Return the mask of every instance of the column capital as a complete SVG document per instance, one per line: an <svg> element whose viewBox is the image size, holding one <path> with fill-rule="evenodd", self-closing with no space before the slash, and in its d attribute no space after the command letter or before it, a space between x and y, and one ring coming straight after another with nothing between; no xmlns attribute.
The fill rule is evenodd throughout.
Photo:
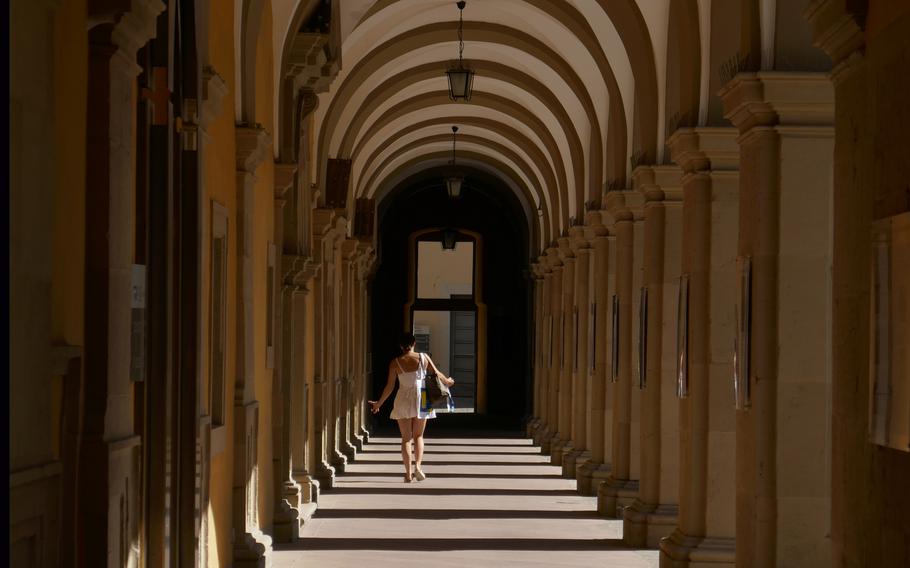
<svg viewBox="0 0 910 568"><path fill-rule="evenodd" d="M570 246L576 256L583 250L587 249L591 246L585 236L586 228L584 225L577 225L570 228L569 231Z"/></svg>
<svg viewBox="0 0 910 568"><path fill-rule="evenodd" d="M545 250L546 258L546 263L550 268L550 272L555 272L562 268L562 261L559 255L558 248L554 247L549 247Z"/></svg>
<svg viewBox="0 0 910 568"><path fill-rule="evenodd" d="M276 161L274 167L274 180L275 200L283 199L286 192L292 187L294 180L294 176L297 170L297 163L285 163Z"/></svg>
<svg viewBox="0 0 910 568"><path fill-rule="evenodd" d="M826 52L834 64L836 73L839 66L851 59L854 54L861 54L865 47L864 25L866 8L860 6L854 7L855 3L842 0L812 0L805 9L802 15L812 26L813 45Z"/></svg>
<svg viewBox="0 0 910 568"><path fill-rule="evenodd" d="M271 135L260 124L250 125L238 125L235 131L236 145L236 168L239 173L253 174L266 157L271 141Z"/></svg>
<svg viewBox="0 0 910 568"><path fill-rule="evenodd" d="M573 240L567 236L557 237L558 248L557 251L564 264L570 260L574 260L575 256L571 246Z"/></svg>
<svg viewBox="0 0 910 568"><path fill-rule="evenodd" d="M714 170L739 171L739 146L737 141L738 131L732 127L697 127L695 128L679 128L667 141L673 161L681 167L684 173L692 173L697 171Z"/></svg>
<svg viewBox="0 0 910 568"><path fill-rule="evenodd" d="M124 9L118 14L116 8L113 14L108 13L109 21L117 21L111 32L111 41L129 57L131 61L135 61L136 52L144 45L156 36L157 30L157 16L165 10L165 5L159 0L131 0L128 5L129 9ZM101 20L106 19L103 15L90 13L90 16L100 16ZM122 3L122 8L126 8L126 3ZM99 18L89 18L94 21Z"/></svg>
<svg viewBox="0 0 910 568"><path fill-rule="evenodd" d="M222 103L229 91L229 88L221 75L217 72L213 66L208 64L203 67L202 92L202 104L200 105L199 126L204 133L221 112L222 107Z"/></svg>
<svg viewBox="0 0 910 568"><path fill-rule="evenodd" d="M597 238L608 236L608 229L604 224L603 213L599 210L589 211L586 216L585 237L588 239L589 243L593 243Z"/></svg>
<svg viewBox="0 0 910 568"><path fill-rule="evenodd" d="M739 74L718 92L724 105L725 116L743 133L757 126L797 125L804 126L829 126L833 124L835 99L833 85L827 74L802 72L757 72Z"/></svg>

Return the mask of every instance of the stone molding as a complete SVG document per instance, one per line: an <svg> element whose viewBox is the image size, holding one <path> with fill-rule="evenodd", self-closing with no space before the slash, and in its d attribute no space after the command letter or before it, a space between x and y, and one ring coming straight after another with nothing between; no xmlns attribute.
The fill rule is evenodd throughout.
<svg viewBox="0 0 910 568"><path fill-rule="evenodd" d="M115 25L111 33L111 42L128 55L129 59L134 62L136 52L149 41L157 35L157 16L165 10L165 5L159 0L130 0L130 10L123 13ZM142 70L136 65L136 75Z"/></svg>
<svg viewBox="0 0 910 568"><path fill-rule="evenodd" d="M825 73L760 72L739 74L719 91L725 110L724 116L743 133L756 126L793 125L832 125L834 116L834 91L832 83Z"/></svg>
<svg viewBox="0 0 910 568"><path fill-rule="evenodd" d="M685 174L689 174L701 171L739 171L739 145L737 141L738 131L732 127L698 127L678 129L667 141L673 161L679 165Z"/></svg>
<svg viewBox="0 0 910 568"><path fill-rule="evenodd" d="M202 104L200 105L199 124L202 131L206 131L222 111L222 103L229 91L229 87L220 74L210 65L203 66L202 91Z"/></svg>
<svg viewBox="0 0 910 568"><path fill-rule="evenodd" d="M340 70L340 62L335 59L329 59L326 48L331 39L330 34L298 32L294 37L287 52L286 67L285 75L293 80L297 88L317 93L326 92Z"/></svg>
<svg viewBox="0 0 910 568"><path fill-rule="evenodd" d="M545 251L546 257L545 261L550 268L550 273L555 272L561 268L563 264L558 251L557 247L548 247Z"/></svg>
<svg viewBox="0 0 910 568"><path fill-rule="evenodd" d="M251 126L238 125L235 132L236 142L236 168L238 172L253 174L266 157L271 143L271 135L259 123Z"/></svg>
<svg viewBox="0 0 910 568"><path fill-rule="evenodd" d="M590 244L585 235L585 226L581 225L570 227L569 231L570 245L576 256L581 250L590 248Z"/></svg>
<svg viewBox="0 0 910 568"><path fill-rule="evenodd" d="M569 260L574 260L575 254L571 246L572 240L567 236L557 237L558 247L557 252L564 264Z"/></svg>
<svg viewBox="0 0 910 568"><path fill-rule="evenodd" d="M843 0L812 0L802 14L812 27L813 45L825 51L835 65L835 69L854 54L861 53L865 46L865 39L862 27L853 14L848 13Z"/></svg>
<svg viewBox="0 0 910 568"><path fill-rule="evenodd" d="M274 169L274 176L275 200L284 199L284 196L293 185L294 181L294 177L297 171L297 163L293 163L275 162Z"/></svg>

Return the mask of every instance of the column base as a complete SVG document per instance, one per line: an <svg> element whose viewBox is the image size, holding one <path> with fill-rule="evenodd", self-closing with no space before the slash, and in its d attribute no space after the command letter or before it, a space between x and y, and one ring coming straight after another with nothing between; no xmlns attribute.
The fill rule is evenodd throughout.
<svg viewBox="0 0 910 568"><path fill-rule="evenodd" d="M363 442L364 443L369 443L370 434L371 433L362 426L360 428L359 436Z"/></svg>
<svg viewBox="0 0 910 568"><path fill-rule="evenodd" d="M345 470L348 460L346 456L339 451L333 450L330 454L330 464L334 469L336 474L343 474Z"/></svg>
<svg viewBox="0 0 910 568"><path fill-rule="evenodd" d="M608 518L623 519L623 509L633 504L638 495L638 480L615 479L612 475L598 488L598 513Z"/></svg>
<svg viewBox="0 0 910 568"><path fill-rule="evenodd" d="M357 453L363 453L364 440L361 435L355 434L352 443Z"/></svg>
<svg viewBox="0 0 910 568"><path fill-rule="evenodd" d="M297 506L299 510L302 506L306 504L315 502L318 495L319 482L311 476L306 470L302 471L296 471L292 474L294 481L298 484L299 492L299 496Z"/></svg>
<svg viewBox="0 0 910 568"><path fill-rule="evenodd" d="M596 496L598 486L602 481L607 479L611 470L609 466L589 459L577 467L576 472L577 488L580 494L587 496ZM596 472L601 472L603 475L601 480L596 481L594 477Z"/></svg>
<svg viewBox="0 0 910 568"><path fill-rule="evenodd" d="M335 470L332 466L325 462L318 462L316 468L315 479L318 481L320 489L332 489L334 486Z"/></svg>
<svg viewBox="0 0 910 568"><path fill-rule="evenodd" d="M272 539L257 528L249 532L245 532L235 537L233 545L233 566L239 568L264 568L270 564L270 554L272 546Z"/></svg>
<svg viewBox="0 0 910 568"><path fill-rule="evenodd" d="M357 449L354 444L346 440L342 443L341 452L347 460L346 464L347 463L351 463L355 461L357 452Z"/></svg>
<svg viewBox="0 0 910 568"><path fill-rule="evenodd" d="M274 513L273 525L274 541L282 543L292 543L297 541L299 534L300 523L299 518L299 510L291 503L289 499L280 499L276 505Z"/></svg>
<svg viewBox="0 0 910 568"><path fill-rule="evenodd" d="M551 465L562 466L564 454L572 450L572 441L567 439L563 439L557 434L552 441L550 447Z"/></svg>
<svg viewBox="0 0 910 568"><path fill-rule="evenodd" d="M658 548L661 540L672 534L678 524L678 505L672 504L652 505L636 500L632 505L624 510L623 521L623 540L627 546L636 547Z"/></svg>
<svg viewBox="0 0 910 568"><path fill-rule="evenodd" d="M677 529L670 536L660 540L660 568L735 568L735 539L726 537L697 537L687 536Z"/></svg>
<svg viewBox="0 0 910 568"><path fill-rule="evenodd" d="M528 438L533 438L536 431L540 426L541 422L539 417L532 417L526 424L526 434Z"/></svg>
<svg viewBox="0 0 910 568"><path fill-rule="evenodd" d="M543 428L539 428L535 434L534 443L540 447L542 454L549 454L552 448L552 444L556 433L550 431L548 426L544 425Z"/></svg>
<svg viewBox="0 0 910 568"><path fill-rule="evenodd" d="M572 449L571 451L566 453L563 455L562 476L568 479L575 479L577 474L578 467L586 462L591 457L591 450L582 450Z"/></svg>

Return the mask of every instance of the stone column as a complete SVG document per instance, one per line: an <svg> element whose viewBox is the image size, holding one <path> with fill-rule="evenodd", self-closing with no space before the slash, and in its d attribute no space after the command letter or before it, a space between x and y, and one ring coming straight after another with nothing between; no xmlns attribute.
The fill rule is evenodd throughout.
<svg viewBox="0 0 910 568"><path fill-rule="evenodd" d="M751 298L736 297L751 336L747 375L743 376L737 414L737 567L830 565L831 447L829 432L829 403L831 392L831 335L819 325L831 319L832 218L834 89L826 73L751 73L739 75L721 91L727 117L741 131L739 262L751 264Z"/></svg>
<svg viewBox="0 0 910 568"><path fill-rule="evenodd" d="M733 312L731 308L735 295L736 237L738 230L738 152L735 129L730 128L679 129L669 140L673 160L683 168L683 194L682 275L688 282L688 306L687 347L687 390L680 402L680 482L678 527L670 536L661 540L661 561L674 566L689 566L711 561L720 566L733 566L735 553L735 432L732 377Z"/></svg>
<svg viewBox="0 0 910 568"><path fill-rule="evenodd" d="M539 322L540 327L537 360L537 368L535 372L537 379L537 389L535 393L538 421L532 432L531 436L535 444L542 446L542 438L546 437L549 430L548 395L549 391L549 368L552 328L550 308L550 268L547 263L545 256L540 256L535 266L535 273L537 277L537 290Z"/></svg>
<svg viewBox="0 0 910 568"><path fill-rule="evenodd" d="M540 268L538 262L530 262L530 271L533 295L532 316L533 333L532 386L532 405L531 416L526 425L526 435L530 438L534 438L536 430L539 428L541 419L540 404L540 388L541 384L540 373L541 367L540 363L542 342L541 336L544 324L541 308L542 284L542 278L540 274Z"/></svg>
<svg viewBox="0 0 910 568"><path fill-rule="evenodd" d="M253 249L255 213L255 171L266 157L271 147L271 136L259 126L253 127L238 127L235 132L236 140L238 222L239 252L237 276L238 301L236 362L237 376L234 393L234 460L233 483L234 555L234 565L257 565L262 562L271 546L271 538L259 530L258 509L258 469L259 403L255 391L255 351L256 339L253 334L256 303L253 287L254 275Z"/></svg>
<svg viewBox="0 0 910 568"><path fill-rule="evenodd" d="M637 494L638 486L637 479L632 478L632 382L633 378L632 357L632 312L634 304L633 289L635 279L634 270L634 217L630 206L633 199L632 192L608 192L606 204L615 221L616 245L615 293L618 301L619 314L618 361L618 379L614 384L612 469L609 477L598 489L598 510L612 518L621 518L621 508L631 505Z"/></svg>
<svg viewBox="0 0 910 568"><path fill-rule="evenodd" d="M605 412L608 357L606 340L608 324L607 298L609 250L609 240L607 228L603 225L602 211L590 211L586 217L587 231L586 236L591 245L593 288L589 297L590 327L589 347L588 358L584 363L590 374L590 436L587 442L591 452L587 461L578 467L576 477L580 494L592 496L596 495L599 484L608 477L610 469L606 464L605 443Z"/></svg>
<svg viewBox="0 0 910 568"><path fill-rule="evenodd" d="M592 456L588 446L588 423L590 396L589 380L587 359L589 344L587 334L590 309L589 302L591 249L582 226L577 226L570 229L571 247L576 257L574 285L574 295L570 323L572 348L569 354L573 385L572 428L573 449L563 456L563 472L566 477L575 478L577 474L577 467L585 463Z"/></svg>
<svg viewBox="0 0 910 568"><path fill-rule="evenodd" d="M311 399L306 371L307 364L306 357L309 342L314 340L309 336L307 306L308 299L313 291L319 266L307 258L285 255L283 259L286 286L291 290L289 306L284 327L285 350L282 358L289 375L289 414L291 474L299 489L296 507L299 513L298 520L302 523L312 511L314 502L318 496L319 483L312 475L313 462L310 457L312 448L310 424L314 405Z"/></svg>
<svg viewBox="0 0 910 568"><path fill-rule="evenodd" d="M356 448L352 442L354 433L353 422L354 408L355 377L354 364L356 348L355 347L357 330L355 316L356 305L355 294L355 269L358 241L354 239L345 239L342 243L342 277L343 289L342 298L343 326L341 332L341 342L343 362L342 367L343 395L343 403L340 409L340 452L346 457L349 462L354 460L356 456Z"/></svg>
<svg viewBox="0 0 910 568"><path fill-rule="evenodd" d="M676 325L675 314L681 256L680 244L681 230L681 170L675 166L642 166L632 174L637 188L645 197L644 216L644 268L643 283L646 290L645 367L645 377L641 383L641 368L638 379L641 390L641 468L638 498L624 512L624 540L629 546L657 548L661 538L669 535L676 526L678 511L678 449L679 441L678 406L675 395Z"/></svg>
<svg viewBox="0 0 910 568"><path fill-rule="evenodd" d="M328 391L329 383L325 374L329 372L327 351L332 347L327 341L327 316L330 299L326 297L327 287L325 282L328 277L327 250L332 250L329 231L334 215L334 210L321 208L313 211L313 241L314 261L318 268L314 281L313 291L314 295L314 351L315 355L313 404L314 420L313 472L321 487L331 489L333 485L335 470L329 463L328 448L328 424L331 414L330 404L331 400Z"/></svg>
<svg viewBox="0 0 910 568"><path fill-rule="evenodd" d="M558 253L563 266L561 271L560 294L557 312L560 317L560 356L556 366L557 374L558 403L555 422L557 429L556 438L551 446L551 464L563 466L563 455L572 450L572 366L571 355L573 351L572 323L574 288L575 258L568 237L557 238L559 245Z"/></svg>
<svg viewBox="0 0 910 568"><path fill-rule="evenodd" d="M343 300L342 289L342 243L348 231L348 222L336 212L329 240L330 257L325 260L328 268L326 282L328 288L326 296L328 298L326 323L327 339L326 359L328 399L327 410L327 453L330 463L338 473L343 473L348 459L341 451L341 437L344 388L342 372L342 357L344 349L342 327L342 304Z"/></svg>
<svg viewBox="0 0 910 568"><path fill-rule="evenodd" d="M297 540L299 525L300 486L293 477L291 463L290 426L292 407L291 401L292 359L290 355L293 339L293 298L296 286L292 283L300 267L283 265L283 258L275 259L275 285L277 307L274 312L275 323L272 406L273 438L274 493L276 501L272 520L274 539L279 542L293 542ZM274 173L275 196L274 203L274 240L280 251L283 246L285 193L292 187L297 164L276 163Z"/></svg>
<svg viewBox="0 0 910 568"><path fill-rule="evenodd" d="M548 364L547 383L547 429L540 443L543 452L553 454L554 447L559 441L558 435L560 362L562 349L562 297L563 265L556 248L551 247L546 250L548 264L551 270L549 274L549 302L551 334Z"/></svg>

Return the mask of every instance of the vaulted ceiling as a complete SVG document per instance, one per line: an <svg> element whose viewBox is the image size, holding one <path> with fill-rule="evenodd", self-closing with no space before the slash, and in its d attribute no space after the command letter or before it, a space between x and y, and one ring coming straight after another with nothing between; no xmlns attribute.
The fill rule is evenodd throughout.
<svg viewBox="0 0 910 568"><path fill-rule="evenodd" d="M464 59L476 71L472 101L454 103L448 98L445 71L458 54L457 32L459 13L455 0L336 0L332 17L340 29L341 68L328 90L320 94L316 116L314 184L323 179L328 158L351 158L351 196L382 199L396 184L415 173L447 163L451 156L451 125L459 125L458 161L496 175L520 196L539 246L549 242L585 211L585 203L599 200L606 183L628 183L630 156L646 157L651 163L663 159L666 67L671 9L683 11L694 26L695 53L708 42L697 31L710 9L710 0L468 0L464 13ZM277 32L290 30L289 15L299 11L277 0L273 12ZM697 74L707 57L705 48L694 67L702 109L707 92L706 73Z"/></svg>

